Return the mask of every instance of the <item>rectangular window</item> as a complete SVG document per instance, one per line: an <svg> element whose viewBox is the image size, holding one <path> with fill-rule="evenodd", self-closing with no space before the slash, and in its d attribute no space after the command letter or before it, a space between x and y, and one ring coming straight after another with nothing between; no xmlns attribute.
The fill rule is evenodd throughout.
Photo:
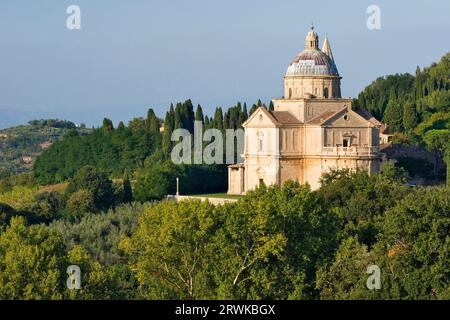
<svg viewBox="0 0 450 320"><path fill-rule="evenodd" d="M344 139L343 142L343 147L349 147L349 140L348 139Z"/></svg>

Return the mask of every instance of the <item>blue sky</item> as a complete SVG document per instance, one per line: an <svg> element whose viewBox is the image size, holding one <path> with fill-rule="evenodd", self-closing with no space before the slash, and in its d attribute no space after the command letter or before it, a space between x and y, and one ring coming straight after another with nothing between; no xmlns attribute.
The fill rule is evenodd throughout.
<svg viewBox="0 0 450 320"><path fill-rule="evenodd" d="M393 73L414 72L417 65L426 66L436 61L449 50L450 20L450 0L412 1L357 0L343 1L207 0L70 0L1 0L0 6L0 126L42 117L60 117L97 126L105 115L116 121L144 115L149 106L153 107L159 116L163 116L169 104L191 98L209 113L217 106L228 107L239 101L251 103L260 98L265 101L282 95L282 77L289 63L297 53L304 49L304 37L313 21L322 40L328 34L339 71L344 78L342 84L342 95L354 97L366 86L379 76ZM72 32L66 28L66 8L72 4L80 5L82 12L82 30ZM367 8L371 3L381 7L381 30L372 31L366 28Z"/></svg>

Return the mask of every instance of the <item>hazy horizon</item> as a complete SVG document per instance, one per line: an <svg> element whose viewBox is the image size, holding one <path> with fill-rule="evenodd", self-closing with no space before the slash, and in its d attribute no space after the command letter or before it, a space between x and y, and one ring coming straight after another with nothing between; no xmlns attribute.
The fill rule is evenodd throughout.
<svg viewBox="0 0 450 320"><path fill-rule="evenodd" d="M242 1L232 0L225 2L198 0L189 2L178 0L129 1L41 0L32 2L21 0L3 0L0 4L0 36L2 43L0 54L0 128L27 122L35 118L58 118L97 126L105 116L116 122L145 115L148 108L153 106L158 116L163 117L170 103L192 99L194 104L201 104L207 114L211 114L216 106L227 108L239 101L252 104L259 98L265 102L282 95L282 77L292 59L304 48L305 35L313 21L320 38L320 47L326 33L329 38L339 72L343 76L342 91L344 97L356 97L358 93L378 77L389 74L414 72L417 66L425 67L438 60L449 50L448 45L450 2L441 0L422 3L353 0L343 3L332 1L313 3L306 1ZM81 6L82 30L67 30L66 25L66 8L72 4ZM381 30L370 30L366 27L367 7L374 4L381 8Z"/></svg>

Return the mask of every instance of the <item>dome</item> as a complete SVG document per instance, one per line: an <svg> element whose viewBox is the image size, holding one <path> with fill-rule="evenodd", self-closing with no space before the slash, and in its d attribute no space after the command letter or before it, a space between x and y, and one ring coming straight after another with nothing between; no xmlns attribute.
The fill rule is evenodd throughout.
<svg viewBox="0 0 450 320"><path fill-rule="evenodd" d="M289 66L287 71L286 76L297 76L320 75L339 76L337 68L333 60L332 60L323 52L317 49L306 49L298 55Z"/></svg>
<svg viewBox="0 0 450 320"><path fill-rule="evenodd" d="M319 48L319 37L312 27L306 36L306 42L305 49L295 57L288 68L284 78L284 96L287 99L334 99L341 98L341 94L340 85L341 79L334 61L330 44L327 37L325 40L321 51Z"/></svg>

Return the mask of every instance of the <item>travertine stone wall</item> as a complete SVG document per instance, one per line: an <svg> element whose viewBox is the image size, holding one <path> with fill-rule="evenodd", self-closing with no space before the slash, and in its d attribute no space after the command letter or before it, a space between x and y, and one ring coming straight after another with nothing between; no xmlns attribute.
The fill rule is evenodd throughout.
<svg viewBox="0 0 450 320"><path fill-rule="evenodd" d="M320 77L314 76L306 77L308 76L286 76L284 80L284 99L299 99L308 98L308 95L312 95L318 98L332 99L341 98L340 83L340 76L327 76L329 77L321 76Z"/></svg>

